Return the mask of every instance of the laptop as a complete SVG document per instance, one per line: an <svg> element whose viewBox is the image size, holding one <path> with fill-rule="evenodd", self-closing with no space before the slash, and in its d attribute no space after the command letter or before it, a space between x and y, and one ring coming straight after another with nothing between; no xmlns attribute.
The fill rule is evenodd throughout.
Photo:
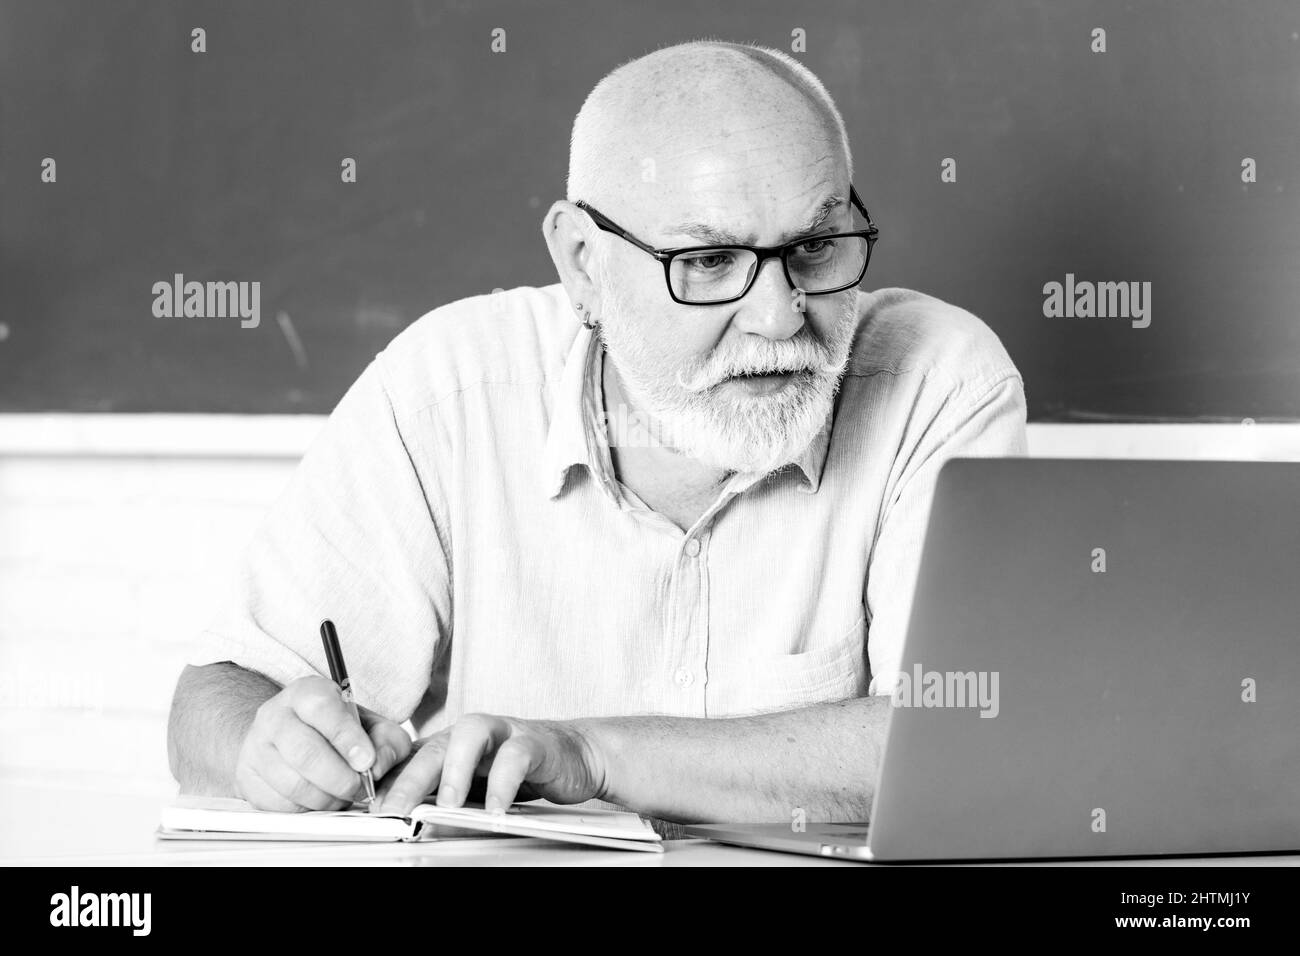
<svg viewBox="0 0 1300 956"><path fill-rule="evenodd" d="M1300 463L960 458L946 462L937 479L899 671L885 677L894 694L870 823L691 826L687 834L736 845L863 861L909 861L1231 854L1300 849Z"/></svg>

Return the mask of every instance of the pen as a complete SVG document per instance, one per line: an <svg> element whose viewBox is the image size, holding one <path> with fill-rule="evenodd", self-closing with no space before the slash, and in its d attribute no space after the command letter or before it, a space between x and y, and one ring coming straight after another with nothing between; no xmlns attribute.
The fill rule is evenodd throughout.
<svg viewBox="0 0 1300 956"><path fill-rule="evenodd" d="M350 709L355 719L364 729L355 700L335 627L332 621L327 619L321 622L320 631L326 657L332 680L340 687L343 701ZM373 772L369 769L361 772L367 796L367 803L373 804L376 798Z"/></svg>

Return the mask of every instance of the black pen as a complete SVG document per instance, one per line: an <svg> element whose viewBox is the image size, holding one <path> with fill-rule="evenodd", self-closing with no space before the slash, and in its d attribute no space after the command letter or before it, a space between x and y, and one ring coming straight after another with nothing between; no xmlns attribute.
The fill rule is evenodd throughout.
<svg viewBox="0 0 1300 956"><path fill-rule="evenodd" d="M360 726L364 729L355 700L335 627L331 620L326 619L320 624L320 632L331 677L340 689L343 701L349 708ZM361 772L367 796L367 803L373 805L376 795L374 780L372 771L368 769Z"/></svg>

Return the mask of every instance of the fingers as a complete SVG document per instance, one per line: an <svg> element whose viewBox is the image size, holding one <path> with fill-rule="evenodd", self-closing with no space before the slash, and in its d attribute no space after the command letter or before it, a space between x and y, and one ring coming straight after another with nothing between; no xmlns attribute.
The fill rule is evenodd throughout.
<svg viewBox="0 0 1300 956"><path fill-rule="evenodd" d="M337 799L351 801L356 797L361 784L359 775L321 734L298 719L293 712L282 711L273 729L271 744L284 764L314 788L324 792ZM274 786L277 781L267 774L267 765L259 764L256 769ZM277 761L270 759L267 764L274 765Z"/></svg>
<svg viewBox="0 0 1300 956"><path fill-rule="evenodd" d="M269 759L253 767L253 773L286 802L291 805L288 809L294 812L304 810L334 810L343 809L352 805L353 797L340 798L324 791L301 775L297 770L282 760Z"/></svg>
<svg viewBox="0 0 1300 956"><path fill-rule="evenodd" d="M513 804L520 789L529 775L541 768L546 756L545 746L537 737L529 735L511 736L500 745L488 775L487 790L484 806L489 811L502 812Z"/></svg>
<svg viewBox="0 0 1300 956"><path fill-rule="evenodd" d="M436 788L438 806L452 808L463 806L477 778L486 778L484 805L488 810L503 811L522 795L529 800L542 795L566 803L576 803L593 796L589 773L580 753L565 744L568 739L543 722L523 721L483 714L472 714L461 718L454 726L419 744L404 765L397 766L381 784L377 812L406 815Z"/></svg>
<svg viewBox="0 0 1300 956"><path fill-rule="evenodd" d="M386 778L380 792L382 798L378 802L378 812L406 815L434 789L440 786L447 734L439 734L425 742L412 754L400 770Z"/></svg>
<svg viewBox="0 0 1300 956"><path fill-rule="evenodd" d="M236 774L236 794L258 810L282 812L296 812L304 809L278 793L250 767L244 767Z"/></svg>
<svg viewBox="0 0 1300 956"><path fill-rule="evenodd" d="M319 733L347 763L353 770L359 772L370 768L375 761L376 750L369 736L353 716L351 710L343 701L335 685L322 677L308 677L296 681L287 688L288 696L287 703L299 720Z"/></svg>
<svg viewBox="0 0 1300 956"><path fill-rule="evenodd" d="M235 781L237 795L257 809L262 810L282 812L298 812L303 808L280 794L272 787L249 764L240 766L237 771Z"/></svg>
<svg viewBox="0 0 1300 956"><path fill-rule="evenodd" d="M509 738L511 731L509 722L501 718L482 714L471 714L461 719L451 730L438 786L437 806L456 807L462 806L470 790L474 775L484 758L495 751Z"/></svg>
<svg viewBox="0 0 1300 956"><path fill-rule="evenodd" d="M299 813L305 810L336 810L352 804L351 800L332 796L306 779L288 764L271 742L263 741L255 746L256 752L240 760L235 776L235 791L258 810L277 810L282 813Z"/></svg>

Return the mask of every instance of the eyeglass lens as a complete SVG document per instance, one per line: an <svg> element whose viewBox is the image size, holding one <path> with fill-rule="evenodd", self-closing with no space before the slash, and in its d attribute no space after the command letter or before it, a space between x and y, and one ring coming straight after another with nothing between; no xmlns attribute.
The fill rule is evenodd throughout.
<svg viewBox="0 0 1300 956"><path fill-rule="evenodd" d="M757 254L747 249L712 248L679 254L670 261L668 275L675 297L685 302L702 303L738 297L748 288L757 266ZM867 260L869 245L865 236L813 238L787 250L786 259L790 280L807 294L834 290L857 281Z"/></svg>

